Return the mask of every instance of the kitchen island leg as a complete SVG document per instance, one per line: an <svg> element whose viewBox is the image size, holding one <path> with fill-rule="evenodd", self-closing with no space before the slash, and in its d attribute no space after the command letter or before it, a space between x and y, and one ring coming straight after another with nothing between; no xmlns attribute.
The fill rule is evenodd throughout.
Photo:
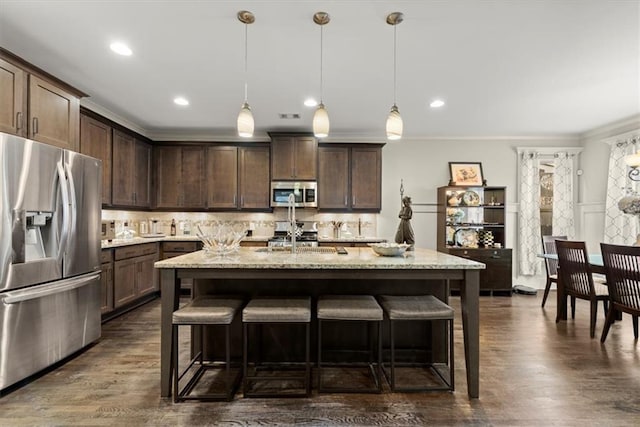
<svg viewBox="0 0 640 427"><path fill-rule="evenodd" d="M161 285L161 387L161 397L171 397L172 368L172 320L173 312L179 308L179 281L176 276L176 269L163 269L160 271Z"/></svg>
<svg viewBox="0 0 640 427"><path fill-rule="evenodd" d="M468 394L470 398L479 398L479 270L465 270L464 275L464 282L461 286L460 291L464 341Z"/></svg>

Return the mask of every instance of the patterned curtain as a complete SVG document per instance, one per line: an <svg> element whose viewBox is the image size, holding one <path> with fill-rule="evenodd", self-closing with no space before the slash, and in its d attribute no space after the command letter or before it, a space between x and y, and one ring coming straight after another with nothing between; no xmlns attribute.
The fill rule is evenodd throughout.
<svg viewBox="0 0 640 427"><path fill-rule="evenodd" d="M572 156L565 152L556 153L554 163L553 190L553 202L552 235L566 235L569 239L573 239L575 234L574 225L573 178L574 172Z"/></svg>
<svg viewBox="0 0 640 427"><path fill-rule="evenodd" d="M539 174L538 153L534 151L530 152L525 152L521 153L519 172L520 170L519 218L518 216L519 238L519 258L518 262L520 275L536 275L540 270L541 263L537 255L542 253L541 240L540 207L540 181Z"/></svg>
<svg viewBox="0 0 640 427"><path fill-rule="evenodd" d="M612 144L610 153L605 214L604 241L607 243L629 245L633 244L639 231L638 220L635 216L626 214L620 211L618 207L618 202L622 197L638 190L638 183L628 178L628 168L624 162L624 156L635 153L640 147L640 137L634 137L626 140L617 142Z"/></svg>

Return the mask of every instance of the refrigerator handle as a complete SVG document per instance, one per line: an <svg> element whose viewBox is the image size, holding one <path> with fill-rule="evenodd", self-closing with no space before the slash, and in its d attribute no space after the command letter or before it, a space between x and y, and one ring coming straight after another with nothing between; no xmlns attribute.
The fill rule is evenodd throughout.
<svg viewBox="0 0 640 427"><path fill-rule="evenodd" d="M47 286L38 286L23 290L5 293L1 299L4 304L14 304L30 300L36 299L55 294L79 288L100 278L100 273L96 273L89 276L82 277L65 280L64 282Z"/></svg>
<svg viewBox="0 0 640 427"><path fill-rule="evenodd" d="M61 163L57 163L57 168L61 192L62 196L63 212L62 229L60 239L58 258L61 261L66 251L67 242L69 233L70 209L69 190L66 183L67 181L65 171Z"/></svg>
<svg viewBox="0 0 640 427"><path fill-rule="evenodd" d="M69 227L68 236L72 235L76 233L77 223L77 202L76 195L75 184L72 173L67 163L65 163L64 168L66 173L67 181L69 184L68 190L69 192L69 204L71 208L69 212Z"/></svg>

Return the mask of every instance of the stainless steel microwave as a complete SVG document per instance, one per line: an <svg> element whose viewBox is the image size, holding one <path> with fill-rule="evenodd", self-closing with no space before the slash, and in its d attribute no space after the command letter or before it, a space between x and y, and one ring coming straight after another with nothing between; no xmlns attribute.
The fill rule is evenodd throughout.
<svg viewBox="0 0 640 427"><path fill-rule="evenodd" d="M271 207L287 207L290 193L294 195L296 207L304 207L317 208L317 182L313 181L302 181L298 182L286 181L271 181Z"/></svg>

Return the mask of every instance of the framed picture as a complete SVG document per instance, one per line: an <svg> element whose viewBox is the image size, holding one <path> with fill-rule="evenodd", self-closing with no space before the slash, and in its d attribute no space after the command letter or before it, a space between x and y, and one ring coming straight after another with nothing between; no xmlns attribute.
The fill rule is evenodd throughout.
<svg viewBox="0 0 640 427"><path fill-rule="evenodd" d="M484 181L482 169L482 164L479 162L449 162L450 176L450 181L449 185L462 186L484 186Z"/></svg>

